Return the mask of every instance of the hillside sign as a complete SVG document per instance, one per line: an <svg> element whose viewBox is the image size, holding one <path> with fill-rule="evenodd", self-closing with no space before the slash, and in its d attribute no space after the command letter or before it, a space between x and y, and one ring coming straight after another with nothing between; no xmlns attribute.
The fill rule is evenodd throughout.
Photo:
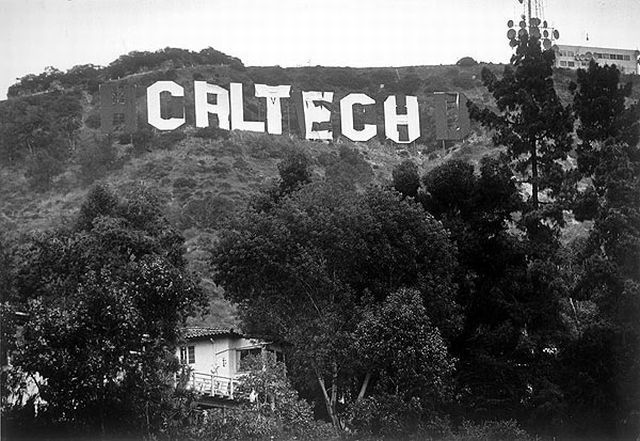
<svg viewBox="0 0 640 441"><path fill-rule="evenodd" d="M243 84L231 82L228 89L205 81L193 81L189 99L185 99L185 88L174 81L157 81L146 88L146 122L157 130L166 131L178 129L187 123L186 101L194 103L188 110L196 127L203 128L213 125L226 130L240 130L278 135L283 133L283 101L290 100L294 104L301 135L307 140L333 140L337 130L331 125L334 91L301 91L293 93L290 85L274 85L254 84L254 96L265 104L264 120L246 120L244 110ZM380 129L387 139L399 144L409 144L421 137L420 112L417 96L403 95L388 95L382 103L384 126ZM100 86L101 108L101 126L103 131L111 132L119 125L124 125L125 131L134 132L137 124L137 102L135 86L107 83ZM462 140L469 132L469 120L466 108L466 98L461 93L435 93L435 106L436 140ZM369 123L354 123L354 112L375 111L375 100L364 93L349 93L338 101L339 115L339 134L355 142L366 142L378 135L378 125Z"/></svg>

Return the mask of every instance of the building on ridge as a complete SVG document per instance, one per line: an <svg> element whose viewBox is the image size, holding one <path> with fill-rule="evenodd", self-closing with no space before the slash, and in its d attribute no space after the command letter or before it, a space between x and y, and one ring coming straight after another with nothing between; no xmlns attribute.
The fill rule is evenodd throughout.
<svg viewBox="0 0 640 441"><path fill-rule="evenodd" d="M564 45L558 44L555 50L556 54L555 67L561 68L572 69L587 68L592 58L599 65L616 65L620 72L626 74L640 74L639 58L640 54L640 50L595 47L591 47L578 45Z"/></svg>

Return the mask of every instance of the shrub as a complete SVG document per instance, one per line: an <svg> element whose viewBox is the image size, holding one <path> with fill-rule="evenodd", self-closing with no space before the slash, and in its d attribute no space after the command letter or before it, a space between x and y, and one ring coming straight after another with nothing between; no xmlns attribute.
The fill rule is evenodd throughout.
<svg viewBox="0 0 640 441"><path fill-rule="evenodd" d="M37 152L28 159L25 175L29 182L31 188L36 191L45 191L49 189L52 183L54 177L58 175L64 171L65 165L64 161L50 154L50 152L44 150Z"/></svg>
<svg viewBox="0 0 640 441"><path fill-rule="evenodd" d="M462 67L470 67L475 66L478 64L476 60L469 56L467 56L460 59L456 62L456 65Z"/></svg>
<svg viewBox="0 0 640 441"><path fill-rule="evenodd" d="M234 202L225 196L215 195L208 195L201 199L193 199L188 202L184 208L183 212L185 219L191 220L190 225L195 225L201 228L215 228L219 227L221 222L228 218L233 211L234 207Z"/></svg>
<svg viewBox="0 0 640 441"><path fill-rule="evenodd" d="M88 143L80 147L77 152L77 162L80 167L79 172L80 179L85 183L90 183L104 176L107 172L115 167L117 163L117 151L110 137L106 137L97 143Z"/></svg>
<svg viewBox="0 0 640 441"><path fill-rule="evenodd" d="M416 197L420 184L420 179L417 166L410 160L405 160L394 168L392 172L393 185L396 190L405 196Z"/></svg>
<svg viewBox="0 0 640 441"><path fill-rule="evenodd" d="M358 185L366 185L373 179L373 171L370 165L364 158L357 148L351 148L341 143L339 149L339 160L330 165L326 169L326 176L329 181L351 187Z"/></svg>
<svg viewBox="0 0 640 441"><path fill-rule="evenodd" d="M204 139L229 139L231 133L227 130L216 127L209 126L211 127L200 128L194 133L194 137Z"/></svg>
<svg viewBox="0 0 640 441"><path fill-rule="evenodd" d="M196 187L197 186L197 182L193 179L189 177L179 177L173 182L173 187L177 189L181 189L185 188L192 189Z"/></svg>
<svg viewBox="0 0 640 441"><path fill-rule="evenodd" d="M158 149L165 150L169 150L173 148L177 143L183 140L186 136L184 132L180 131L172 131L170 132L162 133L156 137L153 141L153 146Z"/></svg>
<svg viewBox="0 0 640 441"><path fill-rule="evenodd" d="M535 439L518 426L517 422L513 420L507 420L505 421L487 421L480 423L474 423L465 421L454 438L455 441L529 441Z"/></svg>
<svg viewBox="0 0 640 441"><path fill-rule="evenodd" d="M134 154L139 155L151 150L152 143L155 137L154 133L152 131L143 129L133 133L131 138L133 146L133 150Z"/></svg>
<svg viewBox="0 0 640 441"><path fill-rule="evenodd" d="M88 115L84 122L86 127L93 129L98 129L101 127L101 123L100 114L98 113L90 113L92 114Z"/></svg>
<svg viewBox="0 0 640 441"><path fill-rule="evenodd" d="M418 431L423 410L419 399L414 399L406 402L396 395L383 394L365 398L351 406L347 413L347 420L350 428L360 435L367 435L380 436L384 438L404 438Z"/></svg>

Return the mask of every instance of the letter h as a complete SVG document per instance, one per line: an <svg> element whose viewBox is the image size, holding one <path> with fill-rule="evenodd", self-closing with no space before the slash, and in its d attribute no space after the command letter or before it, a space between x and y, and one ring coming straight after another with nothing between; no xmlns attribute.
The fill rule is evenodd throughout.
<svg viewBox="0 0 640 441"><path fill-rule="evenodd" d="M125 133L131 133L136 131L137 124L136 107L136 93L135 86L131 85L124 85L116 83L106 83L100 85L100 107L101 129L103 133L109 133L124 126Z"/></svg>

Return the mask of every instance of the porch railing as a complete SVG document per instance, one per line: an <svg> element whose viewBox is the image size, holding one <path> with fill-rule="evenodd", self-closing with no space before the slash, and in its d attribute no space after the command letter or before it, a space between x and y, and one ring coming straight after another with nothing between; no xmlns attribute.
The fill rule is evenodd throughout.
<svg viewBox="0 0 640 441"><path fill-rule="evenodd" d="M193 371L191 374L189 385L191 389L206 395L213 397L220 397L230 399L238 398L236 393L234 394L238 381L233 378L201 372Z"/></svg>

